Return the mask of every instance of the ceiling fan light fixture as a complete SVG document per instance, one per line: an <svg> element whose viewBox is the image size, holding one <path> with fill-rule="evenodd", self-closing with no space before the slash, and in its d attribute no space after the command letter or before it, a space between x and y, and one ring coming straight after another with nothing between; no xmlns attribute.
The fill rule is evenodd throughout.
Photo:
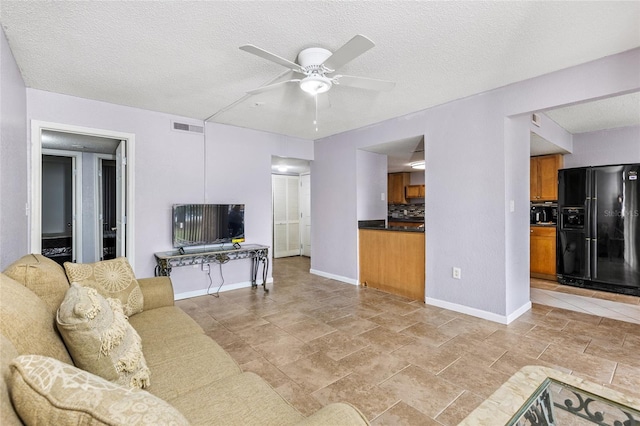
<svg viewBox="0 0 640 426"><path fill-rule="evenodd" d="M312 95L315 95L327 92L332 86L332 82L329 78L319 75L310 75L300 81L299 85L302 90Z"/></svg>
<svg viewBox="0 0 640 426"><path fill-rule="evenodd" d="M410 164L410 165L413 169L424 170L425 168L425 161L418 161Z"/></svg>

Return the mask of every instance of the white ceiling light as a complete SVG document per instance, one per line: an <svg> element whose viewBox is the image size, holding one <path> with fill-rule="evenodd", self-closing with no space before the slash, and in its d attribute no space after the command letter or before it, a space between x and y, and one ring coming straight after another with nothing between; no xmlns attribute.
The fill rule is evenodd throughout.
<svg viewBox="0 0 640 426"><path fill-rule="evenodd" d="M417 162L411 163L410 166L414 169L424 170L425 168L425 161L419 161Z"/></svg>
<svg viewBox="0 0 640 426"><path fill-rule="evenodd" d="M319 75L310 75L300 81L299 85L302 90L312 95L315 95L327 92L332 86L332 82L329 78Z"/></svg>
<svg viewBox="0 0 640 426"><path fill-rule="evenodd" d="M279 167L278 165L278 171L281 172L286 172L288 169L288 167L284 165L280 165Z"/></svg>

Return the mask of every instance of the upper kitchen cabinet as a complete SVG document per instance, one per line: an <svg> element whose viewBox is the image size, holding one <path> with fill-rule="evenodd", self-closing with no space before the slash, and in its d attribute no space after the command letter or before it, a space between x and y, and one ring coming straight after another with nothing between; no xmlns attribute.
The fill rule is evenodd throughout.
<svg viewBox="0 0 640 426"><path fill-rule="evenodd" d="M539 156L530 158L530 201L556 201L558 198L558 170L563 167L563 158L561 154Z"/></svg>
<svg viewBox="0 0 640 426"><path fill-rule="evenodd" d="M407 185L406 188L405 194L407 199L414 198L424 198L425 196L425 185Z"/></svg>
<svg viewBox="0 0 640 426"><path fill-rule="evenodd" d="M388 204L406 204L407 200L405 194L405 187L409 184L410 180L410 174L405 172L399 173L388 173Z"/></svg>

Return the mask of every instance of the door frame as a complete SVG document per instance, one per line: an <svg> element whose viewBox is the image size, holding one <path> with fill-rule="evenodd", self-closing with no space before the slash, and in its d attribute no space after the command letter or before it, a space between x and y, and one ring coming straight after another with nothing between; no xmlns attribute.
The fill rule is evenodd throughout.
<svg viewBox="0 0 640 426"><path fill-rule="evenodd" d="M308 225L310 229L311 218L310 199L311 174L309 172L300 174L300 189L299 204L301 215L300 227L301 245L302 245L301 254L303 256L311 257L311 233L309 232L307 242L307 236L306 229ZM309 196L304 198L305 189L308 189ZM308 207L308 218L304 216L306 207ZM308 177L308 188L305 188L305 181ZM306 206L305 202L309 205Z"/></svg>
<svg viewBox="0 0 640 426"><path fill-rule="evenodd" d="M127 189L125 210L127 219L126 237L126 256L133 267L135 263L135 206L134 202L135 196L135 134L57 123L35 120L31 120L30 134L31 144L31 164L30 183L31 193L29 211L30 215L29 246L29 253L40 253L42 248L42 139L42 131L47 130L66 133L70 133L121 140L126 144L127 151L126 184Z"/></svg>
<svg viewBox="0 0 640 426"><path fill-rule="evenodd" d="M95 161L94 168L98 177L95 181L95 188L94 190L95 198L94 202L96 207L94 220L96 240L96 259L102 259L103 255L104 233L102 224L103 216L103 183L102 166L104 160L116 160L116 156L111 154L105 154L99 153L94 156Z"/></svg>
<svg viewBox="0 0 640 426"><path fill-rule="evenodd" d="M83 251L79 249L79 243L83 238L83 228L82 207L83 203L82 190L82 179L83 173L82 152L78 151L73 151L50 149L42 149L41 156L41 163L43 155L72 158L72 262L82 263L83 257Z"/></svg>

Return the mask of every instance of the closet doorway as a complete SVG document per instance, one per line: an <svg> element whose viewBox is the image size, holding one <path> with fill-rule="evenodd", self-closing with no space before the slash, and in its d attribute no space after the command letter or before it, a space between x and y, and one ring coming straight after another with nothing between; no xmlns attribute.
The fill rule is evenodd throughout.
<svg viewBox="0 0 640 426"><path fill-rule="evenodd" d="M311 225L310 192L310 162L306 160L279 157L273 156L272 161L272 200L273 222L273 257L275 258L304 255L310 257L311 253L310 229Z"/></svg>

